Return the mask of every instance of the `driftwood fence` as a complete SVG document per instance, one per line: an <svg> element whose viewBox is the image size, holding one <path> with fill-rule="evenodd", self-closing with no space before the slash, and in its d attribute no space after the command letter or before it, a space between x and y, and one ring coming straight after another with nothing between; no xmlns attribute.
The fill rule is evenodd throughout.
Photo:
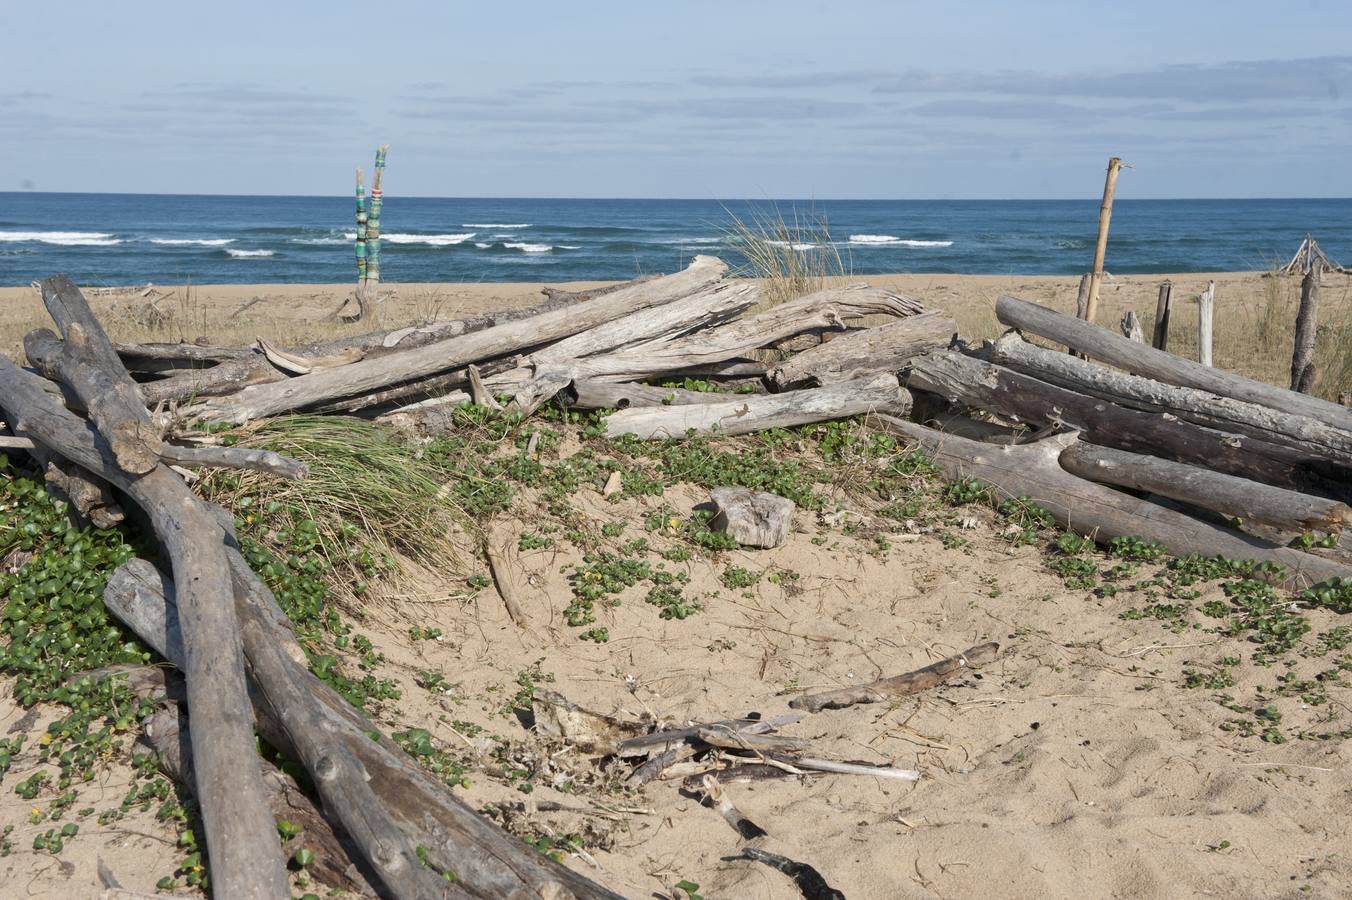
<svg viewBox="0 0 1352 900"><path fill-rule="evenodd" d="M1030 497L1068 527L1102 542L1127 535L1158 540L1174 551L1282 564L1274 579L1292 587L1352 575L1341 559L1290 548L1290 537L1309 530L1338 532L1352 520L1352 410L1227 373L1013 297L1000 297L995 311L1010 333L979 348L955 340L953 320L894 293L857 285L829 289L756 313L757 285L729 279L720 259L701 256L681 272L576 295L553 291L536 307L363 335L299 347L217 348L175 344L113 345L75 284L60 276L41 283L43 299L61 334L39 329L27 338L28 370L0 358L0 407L10 430L5 446L27 448L80 514L115 523L128 501L144 510L163 548L169 572L135 560L113 575L105 597L108 607L183 674L188 719L156 726L187 737L193 786L200 803L218 897L286 897L285 871L268 806L277 793L254 750L254 728L306 768L320 796L319 815L363 883L393 897L613 897L610 891L546 858L471 811L309 672L282 611L237 550L227 515L195 496L172 465L262 468L284 477L304 477L295 462L261 451L173 443L184 422L240 423L301 410L363 415L398 427L432 432L446 427L456 403L505 404L526 414L551 400L581 408L612 408L607 434L679 439L691 432L737 434L864 414L922 448L951 476L974 476L1008 497ZM931 685L995 653L983 646L936 669L866 687L850 697L804 698L798 706L811 710ZM649 758L634 775L639 785L690 742L723 740L712 726L636 743ZM913 408L978 416L959 436L908 418ZM649 383L684 376L704 378L739 393L682 392ZM1074 351L1054 352L1025 340L1032 335ZM882 315L887 324L858 328L861 319Z"/></svg>

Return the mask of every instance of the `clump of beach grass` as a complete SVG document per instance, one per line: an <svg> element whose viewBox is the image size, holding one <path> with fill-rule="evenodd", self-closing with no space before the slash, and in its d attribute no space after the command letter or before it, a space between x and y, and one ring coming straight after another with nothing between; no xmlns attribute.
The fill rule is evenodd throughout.
<svg viewBox="0 0 1352 900"><path fill-rule="evenodd" d="M727 245L742 257L743 262L735 274L742 277L759 279L761 285L760 308L766 308L824 288L830 279L848 274L848 266L832 240L828 222L824 216L802 215L795 210L791 218L786 218L777 208L761 209L753 208L745 219L729 211L730 222L724 229L724 238Z"/></svg>
<svg viewBox="0 0 1352 900"><path fill-rule="evenodd" d="M226 442L272 450L303 462L309 469L307 477L292 482L255 472L215 472L205 480L202 493L230 509L248 525L269 544L278 534L300 528L312 533L317 546L338 573L359 576L369 569L395 570L400 558L443 569L460 566L464 517L444 489L447 473L420 454L420 446L381 426L358 418L322 415L296 415L263 421L223 434Z"/></svg>

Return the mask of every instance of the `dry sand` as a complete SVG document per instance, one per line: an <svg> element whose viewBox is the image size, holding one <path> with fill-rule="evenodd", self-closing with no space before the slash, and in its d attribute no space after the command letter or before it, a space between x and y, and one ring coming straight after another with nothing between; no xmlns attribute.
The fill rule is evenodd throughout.
<svg viewBox="0 0 1352 900"><path fill-rule="evenodd" d="M889 531L858 501L839 494L831 515L799 512L789 544L772 551L739 551L682 564L707 609L687 621L661 621L636 587L598 615L612 636L607 644L584 642L559 617L570 588L561 569L581 558L572 545L520 553L515 565L531 630L519 634L491 589L467 597L463 577L427 571L372 603L358 626L388 658L405 694L378 716L385 728L426 727L438 745L481 760L465 796L473 805L526 803L517 820L536 833L584 834L591 859L568 860L630 898L663 896L682 878L699 883L704 897L762 900L800 896L788 878L758 863L734 860L740 840L718 815L671 781L655 782L626 803L643 810L614 817L529 811L545 800L586 807L590 795L541 785L524 795L502 778L501 745L532 766L552 752L551 770L586 780L600 778L581 753L537 744L501 707L533 666L576 703L633 719L645 713L680 722L784 712L792 695L904 672L988 639L1002 642L1002 656L973 677L903 702L821 712L785 730L810 741L817 755L919 768L918 784L839 776L727 786L734 803L769 832L764 847L814 865L851 900L895 898L1011 898L1344 897L1352 895L1348 752L1344 740L1268 742L1221 728L1236 713L1217 702L1217 690L1184 688L1184 670L1211 672L1221 657L1241 656L1229 694L1250 710L1265 697L1283 713L1285 728L1347 729L1352 695L1334 664L1340 653L1295 658L1290 671L1303 680L1326 671L1327 704L1277 694L1287 668L1252 665L1253 645L1203 626L1171 630L1165 620L1120 618L1159 599L1132 589L1103 599L1065 586L1037 547L1013 547L990 511L965 506L946 533ZM146 814L109 830L88 826L58 859L32 850L27 804L7 792L34 767L31 758L7 775L0 824L15 824L13 854L0 860L0 894L6 897L95 897L95 860L105 858L127 887L146 891L178 862L171 833ZM978 322L1001 290L1063 306L1074 301L1074 279L897 276L874 279ZM268 299L263 331L290 321L298 338L334 307L344 288L232 286L195 288L197 302L228 311L258 295ZM589 523L625 522L620 541L645 536L643 517L666 502L684 513L705 496L687 485L658 498L606 499L586 488L574 500ZM388 317L405 316L425 290L445 296L444 316L535 297L538 285L396 287ZM1105 298L1106 315L1153 308L1156 278L1118 279ZM494 531L504 541L538 524L539 502L523 496ZM0 314L9 328L37 318L30 291L0 292ZM1217 275L1222 306L1242 293L1258 304L1263 287L1257 275ZM126 769L112 767L89 805L114 806L125 789ZM728 591L718 581L729 564L764 576L747 591ZM13 729L22 715L0 683L0 731ZM441 672L454 689L437 695L414 684L421 671ZM1342 618L1313 610L1306 649ZM409 641L412 624L441 628L441 641ZM1207 276L1176 278L1177 290L1194 294ZM1212 584L1192 604L1224 598Z"/></svg>

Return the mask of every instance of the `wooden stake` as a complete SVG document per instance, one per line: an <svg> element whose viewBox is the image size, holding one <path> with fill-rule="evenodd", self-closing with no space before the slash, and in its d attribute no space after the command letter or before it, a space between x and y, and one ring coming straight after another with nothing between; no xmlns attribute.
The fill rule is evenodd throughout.
<svg viewBox="0 0 1352 900"><path fill-rule="evenodd" d="M1319 259L1315 258L1303 277L1291 368L1291 390L1306 394L1312 393L1315 376L1314 362L1317 324L1318 291L1323 267Z"/></svg>
<svg viewBox="0 0 1352 900"><path fill-rule="evenodd" d="M1143 331L1139 320L1134 311L1128 310L1122 318L1120 326L1124 336L1133 341L1144 343Z"/></svg>
<svg viewBox="0 0 1352 900"><path fill-rule="evenodd" d="M1097 239L1084 319L1091 322L1095 321L1099 291L1102 275L1116 181L1122 165L1119 157L1111 157L1108 163L1105 185L1099 215Z"/></svg>
<svg viewBox="0 0 1352 900"><path fill-rule="evenodd" d="M1077 295L1077 309L1076 314L1077 318L1086 319L1087 315L1088 300L1091 277L1091 273L1084 273L1081 277Z"/></svg>
<svg viewBox="0 0 1352 900"><path fill-rule="evenodd" d="M1207 288L1199 297L1199 362L1205 366L1212 367L1214 298L1215 282L1210 281Z"/></svg>
<svg viewBox="0 0 1352 900"><path fill-rule="evenodd" d="M1167 350L1168 334L1172 300L1172 282L1167 280L1160 285L1151 345L1158 350Z"/></svg>

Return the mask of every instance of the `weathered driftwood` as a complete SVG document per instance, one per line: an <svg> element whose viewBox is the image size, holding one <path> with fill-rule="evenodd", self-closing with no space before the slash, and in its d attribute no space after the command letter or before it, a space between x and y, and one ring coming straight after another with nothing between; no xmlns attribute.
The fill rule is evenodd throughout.
<svg viewBox="0 0 1352 900"><path fill-rule="evenodd" d="M784 428L882 411L904 414L910 410L911 395L898 384L895 376L883 374L867 379L767 396L748 395L743 399L698 405L631 408L614 413L606 419L606 436L632 435L641 439L682 438L690 431L728 435L745 434L772 428Z"/></svg>
<svg viewBox="0 0 1352 900"><path fill-rule="evenodd" d="M877 372L900 372L915 355L947 345L956 331L956 322L941 313L931 312L903 318L877 327L857 329L838 334L832 339L798 353L771 369L768 378L779 389L811 383L822 385L855 379Z"/></svg>
<svg viewBox="0 0 1352 900"><path fill-rule="evenodd" d="M574 380L563 393L563 402L569 407L586 410L599 409L624 409L632 407L686 405L721 402L743 395L714 391L698 391L627 382L611 382L590 378Z"/></svg>
<svg viewBox="0 0 1352 900"><path fill-rule="evenodd" d="M1163 351L1167 350L1169 328L1172 309L1172 282L1167 280L1160 285L1157 301L1157 305L1152 337L1152 346L1156 349Z"/></svg>
<svg viewBox="0 0 1352 900"><path fill-rule="evenodd" d="M710 529L725 532L741 545L767 549L779 546L786 540L791 527L795 505L792 500L770 493L754 491L744 487L727 486L714 488L710 493L714 514L710 521Z"/></svg>
<svg viewBox="0 0 1352 900"><path fill-rule="evenodd" d="M1350 577L1352 572L1343 565L1226 528L1212 525L1175 511L1089 481L1067 472L1058 461L1063 451L1077 443L1078 435L1072 431L1024 445L998 446L949 435L889 416L878 416L878 424L890 432L913 439L951 478L972 477L993 487L1002 498L1031 498L1065 527L1103 544L1116 537L1138 537L1158 541L1176 555L1218 556L1230 559L1277 563L1285 568L1274 580L1287 587L1296 588L1338 577Z"/></svg>
<svg viewBox="0 0 1352 900"><path fill-rule="evenodd" d="M307 753L319 752L318 774L312 770L327 816L336 817L361 851L384 881L385 877L414 880L414 888L400 892L384 885L392 896L443 896L458 897L537 896L592 898L618 896L544 857L479 816L405 754L358 712L295 660L287 647L294 644L272 595L246 568L233 571L236 603L253 682L259 689L254 698L260 733L273 745L304 762ZM116 570L104 592L105 605L160 654L175 663L179 645L176 586L143 560L133 560ZM438 870L455 872L456 885L423 877L432 869L402 867L410 843L424 848L428 862ZM372 819L387 817L398 829L372 840ZM339 754L356 759L358 766L331 766L322 759ZM294 733L304 728L319 729L310 736Z"/></svg>
<svg viewBox="0 0 1352 900"><path fill-rule="evenodd" d="M1030 424L1076 428L1088 442L1169 457L1294 490L1319 491L1343 500L1352 497L1352 486L1329 476L1327 462L1318 454L1207 428L1180 420L1171 415L1134 410L1047 383L1015 371L950 351L937 351L915 360L908 378L908 386Z"/></svg>
<svg viewBox="0 0 1352 900"><path fill-rule="evenodd" d="M1213 363L1213 338L1215 282L1210 280L1207 287L1198 297L1199 324L1198 335L1199 357L1199 363L1205 367L1211 367Z"/></svg>
<svg viewBox="0 0 1352 900"><path fill-rule="evenodd" d="M291 777L270 763L264 762L264 781L272 814L279 822L286 821L300 829L298 834L284 841L283 850L289 855L302 848L312 851L315 860L306 868L310 876L325 886L363 897L376 897L376 891L350 860L354 855L317 807ZM153 754L161 770L172 780L191 789L195 782L190 734L190 718L177 702L159 709L143 722L139 746ZM138 754L138 747L133 747L133 755Z"/></svg>
<svg viewBox="0 0 1352 900"><path fill-rule="evenodd" d="M1139 320L1134 311L1128 309L1121 320L1121 330L1124 336L1133 341L1138 342L1144 342L1143 330Z"/></svg>
<svg viewBox="0 0 1352 900"><path fill-rule="evenodd" d="M1268 524L1288 532L1339 531L1352 525L1352 508L1345 503L1312 496L1213 471L1202 467L1090 444L1078 443L1065 451L1059 458L1064 469L1085 479L1151 493L1245 520Z"/></svg>
<svg viewBox="0 0 1352 900"><path fill-rule="evenodd" d="M1136 374L1183 387L1187 387L1316 419L1337 428L1352 431L1352 412L1338 405L1206 366L1132 342L1113 333L1037 305L1009 296L1002 296L997 299L996 313L1001 323L1075 348L1094 358Z"/></svg>
<svg viewBox="0 0 1352 900"><path fill-rule="evenodd" d="M307 472L306 466L298 461L271 451L251 448L216 446L193 447L165 444L161 448L160 457L163 462L190 468L227 468L260 471L291 480L301 479ZM30 438L0 436L0 449L18 449L32 452L38 447ZM98 527L110 527L106 523Z"/></svg>
<svg viewBox="0 0 1352 900"><path fill-rule="evenodd" d="M259 768L253 733L253 716L246 689L240 631L234 615L233 590L221 576L228 566L219 526L178 476L161 464L140 476L129 476L117 462L100 432L65 410L45 388L43 380L0 357L0 403L17 429L42 445L114 484L147 513L180 582L186 585L182 598L183 650L179 657L188 680L189 704L197 717L193 740L198 773L197 791L213 866L213 880L222 895L245 898L273 898L284 895L288 886Z"/></svg>
<svg viewBox="0 0 1352 900"><path fill-rule="evenodd" d="M867 684L830 691L802 695L790 701L790 707L815 713L825 709L835 709L860 704L896 701L903 697L925 691L965 674L973 668L995 659L999 651L999 643L990 642L972 647L960 654L940 660L930 665L901 675L879 679Z"/></svg>
<svg viewBox="0 0 1352 900"><path fill-rule="evenodd" d="M1095 322L1100 285L1104 272L1104 264L1116 182L1122 167L1121 159L1113 156L1108 162L1105 184L1099 212L1098 226L1091 278L1084 319L1091 323Z"/></svg>
<svg viewBox="0 0 1352 900"><path fill-rule="evenodd" d="M699 742L699 732L710 729L732 730L742 734L762 734L802 720L802 714L790 713L763 719L753 718L725 720L657 731L624 740L617 745L615 752L619 757L631 757L654 753L663 753L674 747Z"/></svg>
<svg viewBox="0 0 1352 900"><path fill-rule="evenodd" d="M799 753L809 746L803 739L784 736L740 732L731 728L705 727L697 730L697 737L699 741L712 747L768 753L773 752Z"/></svg>
<svg viewBox="0 0 1352 900"><path fill-rule="evenodd" d="M1306 394L1310 393L1314 386L1316 372L1314 364L1317 327L1318 292L1322 271L1322 263L1316 259L1303 277L1301 287L1301 298L1297 317L1291 369L1291 390Z"/></svg>
<svg viewBox="0 0 1352 900"><path fill-rule="evenodd" d="M781 872L793 880L805 900L845 900L845 894L829 885L819 871L811 865L756 847L748 846L741 849L741 855L747 859L760 862Z"/></svg>
<svg viewBox="0 0 1352 900"><path fill-rule="evenodd" d="M92 476L79 466L44 448L36 447L31 452L35 459L40 463L48 489L58 498L66 501L74 515L73 521L79 526L87 522L99 528L112 527L125 520L125 513L115 499L107 482Z"/></svg>
<svg viewBox="0 0 1352 900"><path fill-rule="evenodd" d="M511 549L505 546L501 549L496 548L490 543L484 543L484 552L498 593L510 618L518 628L527 628L529 623L520 602L507 557Z"/></svg>
<svg viewBox="0 0 1352 900"><path fill-rule="evenodd" d="M991 361L1065 388L1136 409L1170 413L1191 422L1297 448L1318 447L1321 454L1344 465L1352 464L1352 432L1306 416L1137 376L1046 350L1023 340L1017 332L1008 332L993 344L990 354Z"/></svg>
<svg viewBox="0 0 1352 900"><path fill-rule="evenodd" d="M764 829L752 821L733 804L714 774L704 774L701 779L702 787L709 805L717 811L720 815L738 834L743 840L751 840L768 835Z"/></svg>
<svg viewBox="0 0 1352 900"><path fill-rule="evenodd" d="M1087 319L1089 292L1090 288L1091 274L1087 272L1081 276L1077 293L1076 310L1076 317L1082 320Z"/></svg>
<svg viewBox="0 0 1352 900"><path fill-rule="evenodd" d="M708 288L719 281L728 267L715 257L698 256L684 272L608 293L594 300L408 350L404 350L346 365L324 369L279 382L251 385L227 397L212 398L192 409L198 416L208 420L241 422L302 408L345 397L357 396L398 384L567 337L629 313L656 306Z"/></svg>

